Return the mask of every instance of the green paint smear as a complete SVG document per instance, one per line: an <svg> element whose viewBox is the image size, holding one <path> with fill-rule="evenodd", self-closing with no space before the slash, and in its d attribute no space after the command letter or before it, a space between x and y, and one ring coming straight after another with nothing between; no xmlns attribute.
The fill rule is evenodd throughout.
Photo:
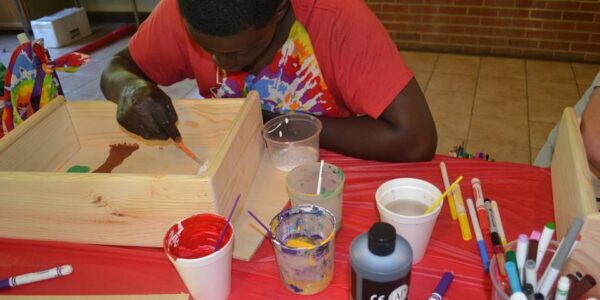
<svg viewBox="0 0 600 300"><path fill-rule="evenodd" d="M88 166L84 166L76 165L67 170L68 173L86 173L90 172L90 168Z"/></svg>

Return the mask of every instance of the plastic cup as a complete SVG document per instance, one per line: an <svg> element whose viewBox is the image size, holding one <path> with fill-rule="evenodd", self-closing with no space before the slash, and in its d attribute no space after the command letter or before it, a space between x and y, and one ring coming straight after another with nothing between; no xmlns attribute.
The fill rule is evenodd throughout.
<svg viewBox="0 0 600 300"><path fill-rule="evenodd" d="M311 204L325 208L331 212L335 217L336 222L335 226L338 231L342 222L342 211L343 189L345 178L344 172L336 166L328 163L324 163L322 172L321 189L317 195L318 182L320 170L320 162L313 162L298 166L288 173L286 177L286 181L287 191L293 206L305 204Z"/></svg>
<svg viewBox="0 0 600 300"><path fill-rule="evenodd" d="M231 267L233 243L233 227L229 224L219 250L214 251L219 236L226 222L225 218L212 214L198 214L184 219L171 227L165 235L163 243L164 251L177 270L193 298L197 300L202 299L217 300L226 299L230 292Z"/></svg>
<svg viewBox="0 0 600 300"><path fill-rule="evenodd" d="M437 187L430 183L419 179L409 178L400 178L385 182L377 189L375 197L381 221L386 222L394 226L397 233L406 239L412 247L413 253L413 263L415 264L421 261L428 245L431 235L442 206L443 201L434 209L427 214L423 214L428 207L442 194Z"/></svg>
<svg viewBox="0 0 600 300"><path fill-rule="evenodd" d="M270 229L273 236L272 242L282 282L291 291L296 294L309 295L315 294L325 289L330 283L333 277L334 261L335 218L332 213L321 207L310 205L299 205L285 210L274 217L270 223Z"/></svg>
<svg viewBox="0 0 600 300"><path fill-rule="evenodd" d="M490 300L510 300L510 292L510 288L507 279L502 280L498 266L496 255L493 255L492 259L491 259L489 268L490 272L489 272L492 283L492 292ZM538 284L545 270L549 265L552 257L560 244L556 241L551 241L546 251L543 259L537 271ZM516 251L517 241L513 241L506 244L505 251L511 250ZM554 287L546 299L554 299Z"/></svg>
<svg viewBox="0 0 600 300"><path fill-rule="evenodd" d="M319 137L322 127L321 122L316 118L310 115L304 114L297 114L295 115L284 115L273 118L263 126L262 133L269 155L274 166L278 169L287 172L300 165L305 163L317 161L319 157Z"/></svg>

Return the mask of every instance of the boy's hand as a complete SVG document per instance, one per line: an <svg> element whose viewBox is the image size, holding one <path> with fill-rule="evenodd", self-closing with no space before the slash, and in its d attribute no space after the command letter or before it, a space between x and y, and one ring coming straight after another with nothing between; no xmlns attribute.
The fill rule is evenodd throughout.
<svg viewBox="0 0 600 300"><path fill-rule="evenodd" d="M144 82L139 82L125 88L118 99L117 106L117 119L118 123L129 131L139 135L146 139L156 139L165 140L171 138L178 140L181 135L177 129L176 124L178 117L171 100L166 94L155 85Z"/></svg>

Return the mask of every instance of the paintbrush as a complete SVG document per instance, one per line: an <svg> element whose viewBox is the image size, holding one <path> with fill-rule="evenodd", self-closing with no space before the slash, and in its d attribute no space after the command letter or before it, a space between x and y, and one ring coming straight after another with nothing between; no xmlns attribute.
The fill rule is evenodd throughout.
<svg viewBox="0 0 600 300"><path fill-rule="evenodd" d="M204 162L199 158L183 143L181 139L180 138L178 142L177 139L175 142L178 147L191 158L197 162L198 164L202 165Z"/></svg>
<svg viewBox="0 0 600 300"><path fill-rule="evenodd" d="M170 126L167 124L162 125L163 128L175 143L179 149L180 149L187 155L199 164L200 166L196 174L199 175L205 171L208 167L207 162L202 160L193 153L183 142L181 135L176 126Z"/></svg>

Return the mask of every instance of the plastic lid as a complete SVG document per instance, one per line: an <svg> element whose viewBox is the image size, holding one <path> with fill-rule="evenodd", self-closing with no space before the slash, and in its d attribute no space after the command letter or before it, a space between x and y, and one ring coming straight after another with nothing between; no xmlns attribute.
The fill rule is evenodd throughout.
<svg viewBox="0 0 600 300"><path fill-rule="evenodd" d="M376 255L381 256L385 256L389 255L394 252L395 248L396 234L395 228L391 225L387 223L382 222L378 222L373 224L368 233L368 248L370 252Z"/></svg>

